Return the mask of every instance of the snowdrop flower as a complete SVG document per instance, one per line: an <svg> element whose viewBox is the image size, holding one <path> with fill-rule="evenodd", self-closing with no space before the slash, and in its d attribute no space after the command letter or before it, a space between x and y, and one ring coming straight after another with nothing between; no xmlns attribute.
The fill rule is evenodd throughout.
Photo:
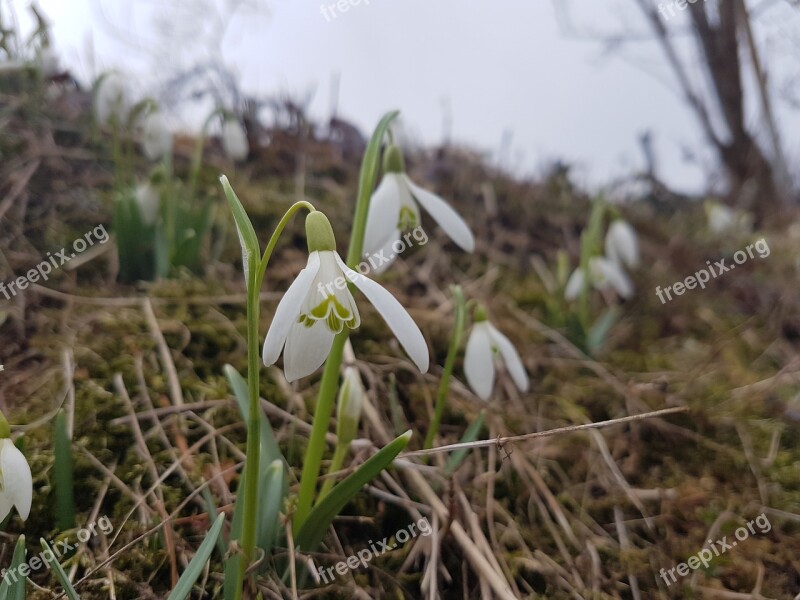
<svg viewBox="0 0 800 600"><path fill-rule="evenodd" d="M504 363L516 386L523 393L529 390L529 380L519 355L509 339L492 325L488 320L484 308L478 308L475 313L475 319L470 336L467 343L464 362L464 372L468 383L478 397L485 401L489 399L494 386L495 374L495 362L497 358Z"/></svg>
<svg viewBox="0 0 800 600"><path fill-rule="evenodd" d="M710 231L715 234L719 234L729 232L748 233L752 230L753 218L749 213L734 210L718 202L712 201L707 201L704 205Z"/></svg>
<svg viewBox="0 0 800 600"><path fill-rule="evenodd" d="M613 289L621 297L626 299L631 297L634 291L633 284L620 265L616 262L604 257L596 256L589 259L590 282L596 289L601 290ZM585 275L582 268L578 268L571 275L565 287L565 298L570 301L576 299L580 294L585 284Z"/></svg>
<svg viewBox="0 0 800 600"><path fill-rule="evenodd" d="M639 263L639 252L637 236L630 224L623 220L619 219L613 221L608 230L605 240L605 252L607 257L621 266L626 266L630 268L635 268Z"/></svg>
<svg viewBox="0 0 800 600"><path fill-rule="evenodd" d="M131 108L130 91L125 80L117 73L110 73L103 76L98 85L95 94L95 109L98 122L107 123L113 119L119 124L126 119Z"/></svg>
<svg viewBox="0 0 800 600"><path fill-rule="evenodd" d="M48 45L49 46L43 46L39 51L36 58L36 64L43 77L49 78L59 74L60 70L59 56L52 47Z"/></svg>
<svg viewBox="0 0 800 600"><path fill-rule="evenodd" d="M144 122L142 134L142 148L145 155L149 160L154 161L158 160L172 153L173 143L173 136L171 132L166 117L159 111L148 114Z"/></svg>
<svg viewBox="0 0 800 600"><path fill-rule="evenodd" d="M380 285L349 268L342 260L336 251L334 234L327 218L322 212L314 211L306 217L306 228L309 256L307 265L298 275L278 305L263 346L263 363L268 366L275 363L283 350L286 380L293 381L311 374L322 365L329 353L335 336L345 328L354 329L360 326L360 314L347 284L348 279L366 296L386 322L404 349L421 372L427 372L429 361L427 345L419 329L410 316L395 298Z"/></svg>
<svg viewBox="0 0 800 600"><path fill-rule="evenodd" d="M0 412L0 521L4 520L14 506L23 520L27 520L31 508L33 487L31 470L25 457L10 439L10 428L5 418Z"/></svg>
<svg viewBox="0 0 800 600"><path fill-rule="evenodd" d="M226 118L222 125L222 141L223 149L227 157L232 161L236 162L245 160L249 152L249 145L246 133L239 121L233 118Z"/></svg>
<svg viewBox="0 0 800 600"><path fill-rule="evenodd" d="M403 156L399 148L392 144L387 148L384 158L384 175L371 200L367 220L364 243L365 254L382 256L384 252L387 260L374 271L380 272L387 268L399 253L391 248L401 240L401 234L420 226L420 204L426 210L456 244L468 252L473 252L475 243L473 235L468 226L457 212L446 202L438 196L414 184L406 174Z"/></svg>
<svg viewBox="0 0 800 600"><path fill-rule="evenodd" d="M147 225L153 225L156 221L158 216L160 205L160 200L158 192L150 182L137 185L135 192L135 198L143 223Z"/></svg>

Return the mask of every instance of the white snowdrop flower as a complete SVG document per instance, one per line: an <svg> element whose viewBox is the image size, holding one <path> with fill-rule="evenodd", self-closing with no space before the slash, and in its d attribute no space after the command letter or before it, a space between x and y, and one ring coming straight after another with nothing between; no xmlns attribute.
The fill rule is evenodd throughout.
<svg viewBox="0 0 800 600"><path fill-rule="evenodd" d="M226 118L222 125L222 141L223 149L227 157L232 161L237 162L245 160L249 153L249 145L244 128L238 120L231 118Z"/></svg>
<svg viewBox="0 0 800 600"><path fill-rule="evenodd" d="M279 303L265 340L262 357L265 365L274 364L283 350L285 376L290 382L311 374L324 363L330 351L334 337L346 327L353 330L361 324L357 306L347 284L348 280L367 297L385 321L409 356L421 372L427 372L429 361L428 348L421 332L411 317L393 295L378 284L348 267L336 252L334 235L327 217L322 212L314 211L305 219L309 254L307 265L299 274Z"/></svg>
<svg viewBox="0 0 800 600"><path fill-rule="evenodd" d="M575 269L569 278L565 287L565 298L570 301L575 300L580 295L584 285L585 277L583 269L579 267Z"/></svg>
<svg viewBox="0 0 800 600"><path fill-rule="evenodd" d="M104 75L98 84L95 93L95 109L97 120L102 123L109 123L112 119L121 124L127 119L131 106L131 94L127 83L119 73L112 72Z"/></svg>
<svg viewBox="0 0 800 600"><path fill-rule="evenodd" d="M523 393L529 390L529 379L518 353L508 338L489 322L483 309L477 309L475 319L466 348L464 362L464 372L468 383L478 397L485 401L489 399L493 389L495 380L496 360L504 363L516 386Z"/></svg>
<svg viewBox="0 0 800 600"><path fill-rule="evenodd" d="M718 202L707 202L704 207L706 212L709 228L714 233L722 233L734 227L736 223L736 214L732 209Z"/></svg>
<svg viewBox="0 0 800 600"><path fill-rule="evenodd" d="M148 114L145 118L142 130L142 148L145 155L149 160L154 161L158 160L172 153L173 145L173 135L169 127L168 121L162 112L158 111Z"/></svg>
<svg viewBox="0 0 800 600"><path fill-rule="evenodd" d="M45 78L53 77L61 71L59 56L51 46L43 46L39 51L36 58L36 64L39 70Z"/></svg>
<svg viewBox="0 0 800 600"><path fill-rule="evenodd" d="M0 521L6 518L14 506L23 520L27 520L31 508L33 487L31 470L25 457L13 443L8 436L0 440Z"/></svg>
<svg viewBox="0 0 800 600"><path fill-rule="evenodd" d="M137 185L135 192L135 199L143 222L147 225L153 225L156 221L158 217L160 205L160 199L158 191L148 182Z"/></svg>
<svg viewBox="0 0 800 600"><path fill-rule="evenodd" d="M370 203L364 239L364 253L370 255L385 256L387 260L374 270L381 273L392 263L397 254L392 248L393 244L398 243L403 233L421 225L419 204L426 210L453 241L466 252L474 251L475 242L471 230L459 214L442 198L414 184L405 172L404 160L402 154L397 146L392 145L387 148L384 160L384 176L374 193Z"/></svg>
<svg viewBox="0 0 800 600"><path fill-rule="evenodd" d="M627 299L633 296L634 288L632 281L617 262L604 257L596 256L589 259L589 276L591 284L598 290L613 289L620 297ZM582 268L577 268L570 277L565 288L565 298L571 301L579 297L584 285L585 275Z"/></svg>
<svg viewBox="0 0 800 600"><path fill-rule="evenodd" d="M630 224L623 220L618 219L613 221L608 230L605 240L605 252L607 257L621 266L625 266L630 268L634 268L638 266L640 259L637 236L635 231Z"/></svg>

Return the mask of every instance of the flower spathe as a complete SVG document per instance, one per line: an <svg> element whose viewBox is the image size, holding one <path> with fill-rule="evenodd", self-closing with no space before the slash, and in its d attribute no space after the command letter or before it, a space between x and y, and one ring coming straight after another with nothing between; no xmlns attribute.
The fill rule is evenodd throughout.
<svg viewBox="0 0 800 600"><path fill-rule="evenodd" d="M274 364L283 350L285 375L288 381L293 381L311 374L323 364L329 353L335 336L345 328L354 329L360 326L360 315L354 299L347 285L348 280L366 296L389 326L401 345L421 372L427 372L429 361L427 345L417 325L393 295L381 286L348 267L335 250L335 242L328 218L316 210L307 217L306 226L309 248L309 258L306 266L299 274L279 303L264 342L262 357L265 365Z"/></svg>
<svg viewBox="0 0 800 600"><path fill-rule="evenodd" d="M468 383L478 397L485 401L489 399L494 386L496 368L495 363L498 358L504 364L516 386L523 393L529 390L529 379L519 355L510 340L503 334L488 320L479 320L474 323L466 347L464 362L464 372Z"/></svg>
<svg viewBox="0 0 800 600"><path fill-rule="evenodd" d="M640 259L637 235L635 231L630 224L623 220L619 219L613 221L609 227L605 240L605 251L606 255L610 260L615 261L618 265L630 268L634 268L638 266Z"/></svg>
<svg viewBox="0 0 800 600"><path fill-rule="evenodd" d="M344 370L341 386L339 392L337 406L337 438L344 444L349 444L356 436L366 393L357 367L349 364Z"/></svg>
<svg viewBox="0 0 800 600"><path fill-rule="evenodd" d="M22 453L13 443L9 437L0 439L0 521L6 518L14 506L23 520L27 519L30 512L32 500L32 474L27 461Z"/></svg>
<svg viewBox="0 0 800 600"><path fill-rule="evenodd" d="M390 146L386 151L384 164L385 173L371 200L367 219L364 242L364 254L372 255L384 253L387 259L375 272L380 272L388 267L398 254L391 247L400 240L403 233L420 225L420 205L426 210L452 240L465 251L473 252L475 244L474 237L469 227L459 214L442 198L416 185L406 174L402 156L397 146Z"/></svg>

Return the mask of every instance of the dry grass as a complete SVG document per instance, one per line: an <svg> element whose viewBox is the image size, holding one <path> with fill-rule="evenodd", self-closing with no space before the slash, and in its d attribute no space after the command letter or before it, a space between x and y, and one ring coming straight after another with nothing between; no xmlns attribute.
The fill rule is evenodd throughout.
<svg viewBox="0 0 800 600"><path fill-rule="evenodd" d="M628 303L603 352L591 357L570 341L564 317L537 273L537 257L553 266L558 248L569 250L574 262L589 203L561 177L542 183L516 182L486 167L477 156L444 148L435 156L410 160L415 177L454 201L472 224L479 242L475 255L462 255L426 220L431 242L400 260L382 280L409 309L430 342L435 366L443 364L452 317L447 285L460 282L468 296L485 301L498 327L507 332L521 351L534 386L521 396L504 376L488 407L470 393L457 366L439 443L454 443L483 408L487 424L480 438L490 440L672 407L688 407L689 413L473 450L453 477L443 476L444 456L434 455L428 465L411 455L368 487L337 521L316 559L328 566L425 516L435 527L433 536L419 537L329 585L280 580L274 561L286 561L287 547L266 560L259 586L264 598L364 597L483 598L547 597L562 598L788 598L797 594L800 514L797 385L800 368L795 256L797 228L764 232L772 254L663 306L653 292L754 240L709 239L699 207L636 203L627 214L642 234L646 266L635 273L638 295ZM50 416L64 404L73 424L78 524L108 514L116 530L82 545L66 566L84 598L162 598L191 558L209 524L206 491L221 511L231 512L244 454L244 428L221 371L224 363L246 370L243 277L235 268L238 249L231 236L221 264L210 264L206 275L134 287L115 284L113 251L105 252L0 306L0 406L14 423L23 424L35 482L34 508L23 529L30 540L54 535L51 480L53 461ZM89 135L84 115L74 121L30 98L8 95L2 99L4 130L0 204L0 244L3 282L98 223L109 223L106 145ZM203 182L212 189L217 172L226 170L265 240L278 213L300 195L328 211L335 226L346 230L357 166L345 163L329 144L286 137L235 171L210 152ZM411 449L418 449L430 419L440 366L420 376L369 308L353 341L371 399L350 467L407 426L415 431ZM298 474L318 382L315 376L290 386L275 367L262 376L262 401L285 455ZM657 575L763 512L773 525L770 533L755 535L669 589ZM262 333L266 330L279 297L304 260L301 228L296 223L284 238L265 287ZM207 597L218 597L222 579L219 555L201 579ZM32 576L37 586L30 598L53 598L56 580L46 572ZM24 527L14 519L3 536L10 542ZM0 563L9 562L11 544L2 545Z"/></svg>

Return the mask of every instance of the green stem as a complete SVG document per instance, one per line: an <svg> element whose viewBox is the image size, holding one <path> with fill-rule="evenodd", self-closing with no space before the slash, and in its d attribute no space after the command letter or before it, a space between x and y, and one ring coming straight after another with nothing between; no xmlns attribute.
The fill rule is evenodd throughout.
<svg viewBox="0 0 800 600"><path fill-rule="evenodd" d="M315 210L309 202L301 201L291 206L278 223L259 262L255 265L255 256L250 260L247 295L248 403L246 459L243 491L244 499L241 544L244 556L238 576L236 598L240 600L242 596L245 571L251 562L255 550L257 515L258 476L260 459L260 390L259 373L260 369L259 328L260 291L272 253L283 230L295 213L302 209Z"/></svg>
<svg viewBox="0 0 800 600"><path fill-rule="evenodd" d="M431 448L439 429L443 412L458 351L460 347L466 319L466 306L460 286L451 286L455 302L455 320L444 368L440 381L434 413L434 416L424 442L423 449Z"/></svg>
<svg viewBox="0 0 800 600"><path fill-rule="evenodd" d="M344 346L349 334L349 330L345 329L335 337L324 368L308 446L304 460L297 505L293 521L294 531L298 531L311 510L326 442L325 438L334 406L338 384ZM391 121L400 113L393 111L383 117L376 128L366 150L362 163L359 180L359 187L346 263L353 269L357 266L363 254L363 244L370 199L377 179L381 146ZM348 285L352 291L354 287L352 283Z"/></svg>
<svg viewBox="0 0 800 600"><path fill-rule="evenodd" d="M208 128L215 117L220 114L224 114L224 110L218 108L213 111L204 122L202 127L196 139L190 170L189 197L192 202L195 196L200 169L202 165L203 152L205 139L207 135Z"/></svg>
<svg viewBox="0 0 800 600"><path fill-rule="evenodd" d="M350 447L350 442L342 443L342 440L337 440L337 444L328 471L329 477L324 480L322 487L317 498L317 502L321 501L330 491L332 489L335 478L331 475L341 469Z"/></svg>

